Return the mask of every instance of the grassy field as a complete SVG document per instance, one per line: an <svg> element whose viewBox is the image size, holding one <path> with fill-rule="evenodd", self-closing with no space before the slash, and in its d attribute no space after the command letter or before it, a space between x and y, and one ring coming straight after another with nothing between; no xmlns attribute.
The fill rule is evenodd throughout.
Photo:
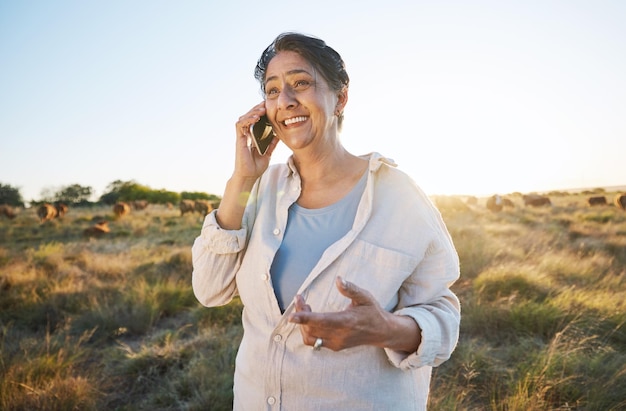
<svg viewBox="0 0 626 411"><path fill-rule="evenodd" d="M153 205L116 220L110 208L70 209L65 217L40 224L33 210L23 210L14 221L0 217L0 410L225 410L231 409L233 362L241 335L240 304L236 301L225 307L206 309L197 303L191 289L191 245L203 222L199 214L181 216L179 210ZM445 198L437 200L461 257L462 278L454 287L461 300L463 309L460 343L452 358L434 372L429 410L626 410L626 212L612 206L587 207L584 194L552 197L553 207L526 208L519 197L511 197L516 206L494 214L486 209L484 199L472 207ZM111 232L99 239L82 236L84 230L102 219L108 221Z"/></svg>

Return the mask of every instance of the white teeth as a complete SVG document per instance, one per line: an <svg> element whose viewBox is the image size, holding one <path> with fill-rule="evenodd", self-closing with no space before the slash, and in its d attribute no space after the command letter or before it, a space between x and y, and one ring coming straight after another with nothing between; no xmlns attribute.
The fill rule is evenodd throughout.
<svg viewBox="0 0 626 411"><path fill-rule="evenodd" d="M301 116L297 117L296 117L288 119L284 121L285 125L290 125L299 122L306 121L307 117Z"/></svg>

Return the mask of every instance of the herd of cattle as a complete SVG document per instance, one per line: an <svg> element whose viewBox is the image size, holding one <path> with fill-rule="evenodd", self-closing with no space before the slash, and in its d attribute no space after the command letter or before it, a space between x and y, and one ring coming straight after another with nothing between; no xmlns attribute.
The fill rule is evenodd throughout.
<svg viewBox="0 0 626 411"><path fill-rule="evenodd" d="M36 214L41 224L57 218L62 219L68 211L67 204L60 202L55 203L46 203L42 204L36 208ZM184 199L179 203L180 215L183 216L187 213L198 213L203 216L209 214L218 204L205 200L192 200ZM143 210L147 208L149 204L146 200L138 200L128 202L120 201L114 204L112 209L114 218L119 219L131 213L131 210ZM98 221L94 224L83 231L84 237L100 237L110 232L108 221L103 219ZM4 216L10 219L14 219L18 214L18 210L14 207L4 204L0 204L0 216ZM169 202L166 206L171 210L175 207Z"/></svg>
<svg viewBox="0 0 626 411"><path fill-rule="evenodd" d="M206 200L195 200L183 199L179 205L181 217L188 213L198 213L204 217L213 210L219 204ZM57 218L63 218L68 211L68 206L63 203L44 203L35 210L41 223ZM117 202L113 207L114 218L118 219L127 215L133 210L145 210L149 204L145 199L127 202ZM486 208L494 212L498 212L508 207L513 209L515 205L511 199L498 195L494 195L486 199ZM524 206L531 207L551 206L552 202L548 196L532 194L522 196ZM107 220L101 220L83 231L84 235L88 237L98 237L110 232ZM601 206L611 204L606 196L592 196L587 198L587 205L592 206ZM12 219L16 217L18 213L15 208L4 204L0 204L0 215ZM614 206L626 211L626 194L617 194L613 200ZM473 206L478 204L478 199L470 196L465 202ZM173 204L167 204L168 208L173 209Z"/></svg>
<svg viewBox="0 0 626 411"><path fill-rule="evenodd" d="M497 195L493 195L487 199L486 206L490 211L497 212L501 211L506 207L514 207L514 203L508 198ZM537 207L546 206L551 206L552 202L548 196L533 194L530 195L523 195L522 198L525 206ZM587 198L587 204L590 206L608 205L609 203L606 196L592 196ZM626 194L617 194L614 198L614 205L622 210L626 210Z"/></svg>

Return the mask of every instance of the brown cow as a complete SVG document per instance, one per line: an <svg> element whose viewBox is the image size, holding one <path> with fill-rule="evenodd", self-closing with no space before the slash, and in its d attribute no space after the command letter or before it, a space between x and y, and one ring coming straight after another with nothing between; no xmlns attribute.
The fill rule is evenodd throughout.
<svg viewBox="0 0 626 411"><path fill-rule="evenodd" d="M490 211L495 212L499 212L502 210L503 206L503 200L501 196L496 194L492 196L487 199L486 206Z"/></svg>
<svg viewBox="0 0 626 411"><path fill-rule="evenodd" d="M148 204L149 204L147 200L136 200L131 202L132 208L136 210L143 210L147 208Z"/></svg>
<svg viewBox="0 0 626 411"><path fill-rule="evenodd" d="M14 219L17 215L16 211L15 210L12 206L5 204L1 204L0 207L0 215L3 215L10 219Z"/></svg>
<svg viewBox="0 0 626 411"><path fill-rule="evenodd" d="M195 204L193 200L185 199L181 200L179 207L180 205L181 216L189 212L192 213L195 211Z"/></svg>
<svg viewBox="0 0 626 411"><path fill-rule="evenodd" d="M84 236L89 238L93 237L94 238L99 238L106 234L110 232L110 229L106 220L104 220L97 223L90 227L86 228L83 232Z"/></svg>
<svg viewBox="0 0 626 411"><path fill-rule="evenodd" d="M67 204L60 202L58 202L54 205L57 211L57 217L62 218L67 213L68 209L68 208Z"/></svg>
<svg viewBox="0 0 626 411"><path fill-rule="evenodd" d="M130 207L128 203L124 202L118 202L113 206L113 211L116 217L120 218L130 213Z"/></svg>
<svg viewBox="0 0 626 411"><path fill-rule="evenodd" d="M617 207L623 209L621 210L626 210L626 194L617 194L614 199L614 202Z"/></svg>
<svg viewBox="0 0 626 411"><path fill-rule="evenodd" d="M550 200L549 197L544 196L535 194L532 194L528 195L523 195L523 199L525 207L526 206L531 206L535 207L542 206L550 206L552 205Z"/></svg>
<svg viewBox="0 0 626 411"><path fill-rule="evenodd" d="M607 201L605 196L592 196L594 197L589 197L587 201L589 206L607 205Z"/></svg>
<svg viewBox="0 0 626 411"><path fill-rule="evenodd" d="M42 224L47 221L51 220L57 216L57 210L53 205L48 203L44 203L38 208L37 213L38 216Z"/></svg>
<svg viewBox="0 0 626 411"><path fill-rule="evenodd" d="M211 202L207 200L196 200L194 203L194 209L203 216L205 216L210 213L213 209L213 206Z"/></svg>

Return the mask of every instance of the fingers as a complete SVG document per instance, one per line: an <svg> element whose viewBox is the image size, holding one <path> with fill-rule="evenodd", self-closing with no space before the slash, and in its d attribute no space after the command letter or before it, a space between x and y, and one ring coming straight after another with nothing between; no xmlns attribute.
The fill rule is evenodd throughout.
<svg viewBox="0 0 626 411"><path fill-rule="evenodd" d="M255 147L251 142L252 137L250 127L260 120L261 116L266 113L265 102L263 101L253 107L245 114L240 117L236 123L236 143L235 166L234 175L245 178L258 178L268 167L272 152L276 145L270 146L269 155L262 156L257 151Z"/></svg>
<svg viewBox="0 0 626 411"><path fill-rule="evenodd" d="M291 314L289 321L294 323L301 324L303 321L303 316L298 314L303 312L306 313L311 313L312 311L310 305L306 304L304 298L299 294L294 297L295 313Z"/></svg>
<svg viewBox="0 0 626 411"><path fill-rule="evenodd" d="M238 136L250 136L250 127L254 124L259 121L261 117L266 113L265 102L261 102L253 107L250 111L239 118L236 124Z"/></svg>
<svg viewBox="0 0 626 411"><path fill-rule="evenodd" d="M274 137L268 147L266 154L267 156L271 157L272 154L274 150L280 141L278 137Z"/></svg>
<svg viewBox="0 0 626 411"><path fill-rule="evenodd" d="M293 323L303 325L303 335L307 334L310 330L310 326L308 324L311 322L315 323L320 320L317 318L325 314L318 313L314 313L309 305L307 304L302 296L298 294L294 299L295 312L290 315L289 321Z"/></svg>
<svg viewBox="0 0 626 411"><path fill-rule="evenodd" d="M304 299L301 294L297 294L294 299L296 312L312 312L311 307L307 304L306 304Z"/></svg>
<svg viewBox="0 0 626 411"><path fill-rule="evenodd" d="M336 285L340 293L348 298L352 299L352 305L371 305L374 301L374 299L370 292L362 288L351 282L345 281L341 276L337 276L336 281Z"/></svg>
<svg viewBox="0 0 626 411"><path fill-rule="evenodd" d="M311 307L307 304L302 296L298 294L294 297L295 313L291 315L289 321L298 324L302 324L307 321L298 313L307 313L307 314L312 312ZM313 346L319 337L313 335L309 327L303 324L300 330L302 336L303 344Z"/></svg>
<svg viewBox="0 0 626 411"><path fill-rule="evenodd" d="M295 311L290 318L291 322L299 324L310 324L315 326L336 327L341 325L346 319L346 315L347 311L332 313L314 313L309 305L305 303L304 299L301 295L297 295L294 299L295 307ZM352 301L351 305L353 308L359 306L376 306L377 303L371 293L351 282L345 281L340 275L336 279L336 285L340 293Z"/></svg>

